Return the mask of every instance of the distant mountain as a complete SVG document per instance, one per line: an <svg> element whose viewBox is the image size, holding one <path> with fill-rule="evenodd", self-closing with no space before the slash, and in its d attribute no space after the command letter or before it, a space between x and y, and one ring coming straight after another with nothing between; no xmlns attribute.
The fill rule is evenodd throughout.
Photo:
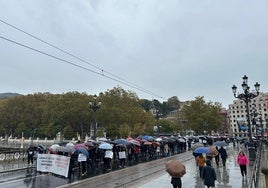
<svg viewBox="0 0 268 188"><path fill-rule="evenodd" d="M22 94L14 93L0 93L0 99L9 98L11 98L16 96L20 96Z"/></svg>

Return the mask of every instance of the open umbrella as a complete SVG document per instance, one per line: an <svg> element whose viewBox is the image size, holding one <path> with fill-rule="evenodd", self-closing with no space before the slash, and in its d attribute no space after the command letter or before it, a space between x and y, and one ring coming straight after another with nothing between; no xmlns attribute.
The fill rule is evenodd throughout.
<svg viewBox="0 0 268 188"><path fill-rule="evenodd" d="M228 143L227 143L223 141L217 141L213 143L213 146L218 146L220 147L223 146L221 147L228 146Z"/></svg>
<svg viewBox="0 0 268 188"><path fill-rule="evenodd" d="M169 160L166 164L166 170L169 174L170 176L175 177L182 177L185 173L186 175L186 170L184 165L177 160Z"/></svg>
<svg viewBox="0 0 268 188"><path fill-rule="evenodd" d="M133 140L128 141L130 142L134 145L139 146L141 146L139 141L133 139Z"/></svg>
<svg viewBox="0 0 268 188"><path fill-rule="evenodd" d="M74 152L75 150L74 146L65 146L65 149L64 147L63 152L70 153Z"/></svg>
<svg viewBox="0 0 268 188"><path fill-rule="evenodd" d="M152 142L146 141L142 144L145 145L152 145Z"/></svg>
<svg viewBox="0 0 268 188"><path fill-rule="evenodd" d="M69 147L70 146L74 147L74 144L70 142L66 144L66 148L68 146Z"/></svg>
<svg viewBox="0 0 268 188"><path fill-rule="evenodd" d="M64 152L65 147L63 146L59 146L61 147L57 147L56 150L58 152Z"/></svg>
<svg viewBox="0 0 268 188"><path fill-rule="evenodd" d="M46 149L46 147L42 144L38 144L37 147L41 149L43 151L47 150Z"/></svg>
<svg viewBox="0 0 268 188"><path fill-rule="evenodd" d="M69 142L65 141L61 141L63 142L56 143L61 146L67 146L65 145Z"/></svg>
<svg viewBox="0 0 268 188"><path fill-rule="evenodd" d="M199 143L195 143L191 148L193 151L197 148L200 147L204 147L204 144L197 142Z"/></svg>
<svg viewBox="0 0 268 188"><path fill-rule="evenodd" d="M153 136L145 135L144 135L140 137L141 140L145 140L152 141L153 140Z"/></svg>
<svg viewBox="0 0 268 188"><path fill-rule="evenodd" d="M178 138L178 141L184 143L186 142L186 140L182 138Z"/></svg>
<svg viewBox="0 0 268 188"><path fill-rule="evenodd" d="M88 147L94 147L94 144L91 142L86 142L84 145Z"/></svg>
<svg viewBox="0 0 268 188"><path fill-rule="evenodd" d="M74 147L76 149L81 148L85 148L86 147L85 144L75 144Z"/></svg>
<svg viewBox="0 0 268 188"><path fill-rule="evenodd" d="M87 157L88 159L89 157L89 152L84 148L79 148L75 150L75 153L79 154L80 153L81 153Z"/></svg>
<svg viewBox="0 0 268 188"><path fill-rule="evenodd" d="M54 144L50 146L50 149L54 151L57 151L55 150L61 146L57 144L56 144Z"/></svg>
<svg viewBox="0 0 268 188"><path fill-rule="evenodd" d="M98 148L101 149L112 149L113 147L111 144L107 143L104 143L100 144Z"/></svg>
<svg viewBox="0 0 268 188"><path fill-rule="evenodd" d="M201 154L205 153L206 154L211 153L210 149L207 147L199 147L195 149L194 152L195 153L199 153Z"/></svg>
<svg viewBox="0 0 268 188"><path fill-rule="evenodd" d="M217 155L218 155L218 151L214 146L210 146L208 147L211 152L209 153L211 154L207 154L212 157L213 157Z"/></svg>
<svg viewBox="0 0 268 188"><path fill-rule="evenodd" d="M156 146L160 146L160 143L158 142L152 142L152 145Z"/></svg>
<svg viewBox="0 0 268 188"><path fill-rule="evenodd" d="M113 142L116 144L120 144L127 145L131 145L131 142L125 139L118 139Z"/></svg>

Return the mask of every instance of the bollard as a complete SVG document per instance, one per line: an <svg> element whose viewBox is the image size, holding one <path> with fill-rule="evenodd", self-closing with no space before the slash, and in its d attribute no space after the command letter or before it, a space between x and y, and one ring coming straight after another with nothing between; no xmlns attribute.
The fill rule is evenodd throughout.
<svg viewBox="0 0 268 188"><path fill-rule="evenodd" d="M263 167L262 169L261 167L261 171L265 176L265 184L268 185L268 168L267 167Z"/></svg>

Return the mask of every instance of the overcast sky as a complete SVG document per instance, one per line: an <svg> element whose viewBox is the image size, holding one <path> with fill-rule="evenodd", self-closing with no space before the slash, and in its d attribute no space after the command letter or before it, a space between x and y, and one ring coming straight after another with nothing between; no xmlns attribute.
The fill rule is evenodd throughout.
<svg viewBox="0 0 268 188"><path fill-rule="evenodd" d="M15 92L23 94L30 94L38 92L65 93L71 91L85 92L89 94L98 94L118 86L137 93L138 97L143 99L164 101L173 96L177 96L180 101L193 100L198 96L204 96L206 101L219 102L226 108L234 99L231 88L234 83L238 86L238 91L242 91L241 85L242 77L246 74L249 78L249 86L254 90L254 83L259 81L261 92L268 92L267 72L268 68L268 2L264 0L255 1L247 0L227 0L223 1L213 0L186 0L182 1L174 0L76 0L64 1L30 0L26 1L16 0L0 0L0 66L0 93L9 92ZM45 44L22 32L26 32L71 54L83 60L81 61ZM21 46L13 42L21 43L42 53ZM55 57L48 56L41 53L49 54Z"/></svg>

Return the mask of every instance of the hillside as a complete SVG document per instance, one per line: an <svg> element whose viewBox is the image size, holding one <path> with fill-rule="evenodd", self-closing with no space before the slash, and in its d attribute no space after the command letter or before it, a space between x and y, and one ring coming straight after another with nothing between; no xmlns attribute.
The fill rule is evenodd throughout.
<svg viewBox="0 0 268 188"><path fill-rule="evenodd" d="M22 94L14 93L0 93L0 99L9 98L10 98L21 95Z"/></svg>

